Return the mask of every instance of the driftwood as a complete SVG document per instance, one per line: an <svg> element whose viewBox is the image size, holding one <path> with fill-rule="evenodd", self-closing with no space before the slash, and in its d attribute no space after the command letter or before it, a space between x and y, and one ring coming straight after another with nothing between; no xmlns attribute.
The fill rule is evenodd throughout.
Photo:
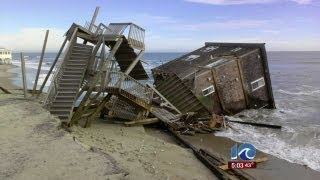
<svg viewBox="0 0 320 180"><path fill-rule="evenodd" d="M142 125L151 124L159 122L159 119L157 118L148 118L150 119L135 120L136 121L125 122L124 124L128 126L137 125Z"/></svg>
<svg viewBox="0 0 320 180"><path fill-rule="evenodd" d="M244 124L246 124L260 127L264 127L276 129L281 129L282 127L283 126L275 125L261 123L247 122L242 121L228 120L230 122Z"/></svg>
<svg viewBox="0 0 320 180"><path fill-rule="evenodd" d="M13 94L11 92L4 88L0 86L0 89L6 94Z"/></svg>

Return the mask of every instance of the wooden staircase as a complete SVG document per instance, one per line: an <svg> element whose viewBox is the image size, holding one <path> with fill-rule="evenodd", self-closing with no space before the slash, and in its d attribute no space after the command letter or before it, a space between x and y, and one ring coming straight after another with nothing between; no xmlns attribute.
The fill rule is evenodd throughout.
<svg viewBox="0 0 320 180"><path fill-rule="evenodd" d="M80 87L82 83L88 62L91 56L93 47L88 45L81 44L75 43L71 51L69 58L65 59L55 79L57 86L55 90L56 94L51 103L49 109L50 113L59 117L63 121L68 121L72 113L73 107L77 97Z"/></svg>
<svg viewBox="0 0 320 180"><path fill-rule="evenodd" d="M209 112L193 93L183 82L177 75L171 75L173 76L169 77L165 80L157 83L155 88L168 100L180 111L183 113L192 112L208 113Z"/></svg>
<svg viewBox="0 0 320 180"><path fill-rule="evenodd" d="M124 36L123 40L124 39L122 43L119 48L115 54L115 58L117 61L119 65L121 71L124 72L137 57L137 55L134 50L131 46L126 38ZM134 67L130 73L129 74L131 77L137 80L145 80L149 78L140 60ZM113 44L110 45L113 46Z"/></svg>

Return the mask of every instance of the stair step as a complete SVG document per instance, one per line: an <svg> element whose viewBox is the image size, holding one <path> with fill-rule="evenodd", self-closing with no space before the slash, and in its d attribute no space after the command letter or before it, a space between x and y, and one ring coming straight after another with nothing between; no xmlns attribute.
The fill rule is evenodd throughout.
<svg viewBox="0 0 320 180"><path fill-rule="evenodd" d="M80 75L84 72L82 71L78 71L80 70L74 71L67 70L69 71L65 71L64 70L63 75Z"/></svg>
<svg viewBox="0 0 320 180"><path fill-rule="evenodd" d="M72 100L72 101L76 98L73 96L56 96L56 100L70 100L68 101Z"/></svg>
<svg viewBox="0 0 320 180"><path fill-rule="evenodd" d="M73 52L76 51L87 52L91 52L91 50L92 48L81 47L75 46L73 50Z"/></svg>
<svg viewBox="0 0 320 180"><path fill-rule="evenodd" d="M73 102L71 101L67 102L67 101L63 102L53 102L51 106L52 107L72 107L73 106Z"/></svg>
<svg viewBox="0 0 320 180"><path fill-rule="evenodd" d="M66 106L62 106L56 105L55 107L53 104L50 108L50 111L69 111L69 113L72 107L71 105Z"/></svg>
<svg viewBox="0 0 320 180"><path fill-rule="evenodd" d="M60 109L62 110L58 109L52 109L48 110L51 111L49 112L53 114L68 115L70 112L71 108L69 109Z"/></svg>
<svg viewBox="0 0 320 180"><path fill-rule="evenodd" d="M86 65L86 63L77 63L71 62L66 64L68 65L66 66L71 67L69 66L74 67L82 66L85 67Z"/></svg>
<svg viewBox="0 0 320 180"><path fill-rule="evenodd" d="M70 99L57 99L52 103L56 104L55 103L59 104L60 103L69 103L73 104L74 101Z"/></svg>
<svg viewBox="0 0 320 180"><path fill-rule="evenodd" d="M62 82L69 82L80 83L78 82L82 79L81 78L75 79L65 79L63 78L59 81Z"/></svg>
<svg viewBox="0 0 320 180"><path fill-rule="evenodd" d="M93 48L93 47L89 45L76 43L74 46L75 47L88 48Z"/></svg>
<svg viewBox="0 0 320 180"><path fill-rule="evenodd" d="M76 91L67 91L63 90L65 91L59 91L56 93L61 94L76 94L78 92Z"/></svg>
<svg viewBox="0 0 320 180"><path fill-rule="evenodd" d="M68 74L63 74L62 77L80 77L80 78L82 77L78 75Z"/></svg>
<svg viewBox="0 0 320 180"><path fill-rule="evenodd" d="M60 86L60 88L59 86L57 90L60 91L78 91L78 87L74 86Z"/></svg>
<svg viewBox="0 0 320 180"><path fill-rule="evenodd" d="M83 71L85 68L86 67L81 68L77 67L67 67L69 66L63 68L65 69L68 70L66 69L71 70L79 70Z"/></svg>
<svg viewBox="0 0 320 180"><path fill-rule="evenodd" d="M69 87L72 88L70 87L74 88L78 88L79 87L79 83L69 83L71 82L68 83L63 82L59 83L59 85L58 89L61 88L65 88Z"/></svg>
<svg viewBox="0 0 320 180"><path fill-rule="evenodd" d="M73 51L70 57L76 57L74 56L83 57L88 57L88 58L92 55L87 52L79 51Z"/></svg>
<svg viewBox="0 0 320 180"><path fill-rule="evenodd" d="M77 62L86 63L87 61L87 59L69 59L68 62Z"/></svg>

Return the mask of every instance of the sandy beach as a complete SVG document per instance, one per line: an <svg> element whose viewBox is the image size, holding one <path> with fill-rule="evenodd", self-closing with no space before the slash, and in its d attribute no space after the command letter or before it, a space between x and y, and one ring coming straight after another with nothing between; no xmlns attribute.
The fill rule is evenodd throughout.
<svg viewBox="0 0 320 180"><path fill-rule="evenodd" d="M196 158L190 150L181 147L175 144L168 143L156 137L149 135L145 132L143 127L127 127L99 122L94 124L90 128L84 129L73 125L71 134L60 128L60 122L41 106L37 101L30 99L24 99L21 91L11 91L16 88L11 82L9 78L14 76L14 74L9 74L5 72L13 66L1 66L0 85L8 90L13 92L13 94L5 94L1 91L0 98L0 171L0 179L40 179L124 179L215 179L214 175L200 162Z"/></svg>
<svg viewBox="0 0 320 180"><path fill-rule="evenodd" d="M13 93L9 94L0 93L0 179L30 179L34 180L51 179L166 179L218 179L194 155L191 150L179 146L174 139L163 130L150 128L145 128L141 126L133 127L127 127L117 124L111 124L102 120L98 120L89 127L85 129L78 126L72 126L69 133L60 127L60 121L43 108L39 102L30 98L24 99L22 93L10 80L16 74L5 72L13 66L0 66L0 85ZM320 173L302 165L294 164L259 151L257 157L267 157L268 161L259 164L257 169L245 171L256 179L320 179ZM195 136L183 136L187 141L192 142L197 148L204 148L211 152L218 154L227 162L230 158L230 148L235 142L227 138L210 135L199 135Z"/></svg>

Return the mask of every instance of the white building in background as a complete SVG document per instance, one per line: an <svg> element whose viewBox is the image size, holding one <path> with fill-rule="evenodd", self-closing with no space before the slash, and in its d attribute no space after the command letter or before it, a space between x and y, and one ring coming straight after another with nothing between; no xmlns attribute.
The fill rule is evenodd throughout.
<svg viewBox="0 0 320 180"><path fill-rule="evenodd" d="M12 55L10 50L0 47L0 64L9 64L13 63L11 62L12 58Z"/></svg>

